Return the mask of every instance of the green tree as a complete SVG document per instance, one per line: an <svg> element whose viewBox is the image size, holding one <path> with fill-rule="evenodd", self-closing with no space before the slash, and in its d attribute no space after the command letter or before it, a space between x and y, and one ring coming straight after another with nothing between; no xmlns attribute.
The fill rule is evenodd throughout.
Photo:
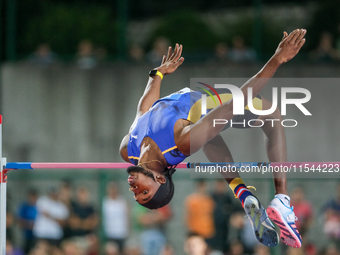
<svg viewBox="0 0 340 255"><path fill-rule="evenodd" d="M253 47L257 52L260 58L266 59L268 55L272 55L274 52L278 44L282 38L284 29L278 22L264 18L257 20L251 16L244 16L239 18L236 22L232 23L226 23L224 32L221 36L232 47L232 39L236 36L240 36L244 38L245 42L248 47ZM254 25L259 22L258 26Z"/></svg>
<svg viewBox="0 0 340 255"><path fill-rule="evenodd" d="M28 24L24 38L24 42L30 49L34 49L39 44L43 42L49 43L54 51L60 54L74 54L80 41L86 39L91 41L95 44L103 46L113 52L116 50L116 24L112 17L110 9L101 6L77 5L54 4L45 9L42 15L31 20Z"/></svg>
<svg viewBox="0 0 340 255"><path fill-rule="evenodd" d="M214 47L218 41L218 37L214 31L209 26L200 16L200 15L192 11L186 10L181 10L166 16L160 19L159 24L155 29L150 35L148 42L148 47L152 47L152 42L158 37L164 37L170 40L171 44L177 43L181 43L185 48L186 53L210 50L214 48Z"/></svg>

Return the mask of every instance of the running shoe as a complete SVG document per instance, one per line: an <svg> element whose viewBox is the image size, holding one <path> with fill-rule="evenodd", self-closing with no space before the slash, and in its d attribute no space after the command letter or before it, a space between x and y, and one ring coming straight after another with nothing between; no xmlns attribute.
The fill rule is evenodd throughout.
<svg viewBox="0 0 340 255"><path fill-rule="evenodd" d="M295 222L297 219L293 210L293 207L289 207L284 204L279 198L275 197L270 203L267 209L268 216L280 229L280 239L287 245L296 248L301 248L301 236L295 224Z"/></svg>
<svg viewBox="0 0 340 255"><path fill-rule="evenodd" d="M265 210L256 197L250 194L244 201L244 209L248 217L251 221L256 239L262 244L269 247L275 247L279 242L279 237L276 231L274 226L271 222Z"/></svg>

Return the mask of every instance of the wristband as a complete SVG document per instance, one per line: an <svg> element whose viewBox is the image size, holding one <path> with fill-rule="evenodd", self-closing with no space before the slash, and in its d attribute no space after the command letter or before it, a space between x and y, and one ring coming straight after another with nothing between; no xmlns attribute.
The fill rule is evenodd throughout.
<svg viewBox="0 0 340 255"><path fill-rule="evenodd" d="M152 70L149 72L149 76L152 77L156 76L157 74L162 80L163 78L163 74L157 70Z"/></svg>

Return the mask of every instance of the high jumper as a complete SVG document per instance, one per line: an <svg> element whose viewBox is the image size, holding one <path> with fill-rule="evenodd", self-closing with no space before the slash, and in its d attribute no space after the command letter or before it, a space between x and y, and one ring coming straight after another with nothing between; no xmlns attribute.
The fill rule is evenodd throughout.
<svg viewBox="0 0 340 255"><path fill-rule="evenodd" d="M175 171L175 166L194 153L202 149L209 160L213 162L234 162L229 149L219 133L224 129L224 125L212 125L214 119L222 119L229 120L243 118L247 120L247 114L241 117L233 114L233 100L231 99L212 109L207 114L194 117L190 113L192 105L199 101L202 93L198 91L193 91L187 88L160 99L160 88L163 77L172 73L185 61L182 55L183 46L176 43L175 50L169 47L167 56L164 55L161 65L150 72L146 88L138 104L136 116L128 133L123 139L120 146L120 153L123 159L136 165L126 169L129 174L128 183L136 201L140 204L150 209L156 209L165 205L171 201L174 193L174 184L172 180L172 175ZM240 201L245 211L252 223L256 239L263 244L271 247L278 244L278 236L272 223L269 218L277 224L281 231L281 240L288 245L294 247L301 247L301 237L295 225L296 217L290 205L290 199L287 193L287 182L285 173L274 173L275 197L270 203L266 211L258 200L249 190L237 173L230 173L223 176L236 196ZM241 87L244 97L244 104L246 108L248 96L254 100L260 101L260 108L269 110L271 103L258 94L265 87L280 65L292 59L299 51L305 42L306 29L296 29L288 35L286 31L274 54L261 70ZM280 125L265 125L262 128L266 138L266 148L269 161L274 162L287 162L286 142L284 128ZM280 113L277 109L270 117L277 119L282 119ZM261 120L264 116L251 116L251 118ZM253 94L248 95L248 88L252 88ZM224 91L220 93L230 93L230 91Z"/></svg>

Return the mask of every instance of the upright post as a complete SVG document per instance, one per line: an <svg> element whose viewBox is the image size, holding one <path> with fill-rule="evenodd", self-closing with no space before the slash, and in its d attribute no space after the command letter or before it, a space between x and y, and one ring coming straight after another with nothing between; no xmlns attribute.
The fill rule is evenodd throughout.
<svg viewBox="0 0 340 255"><path fill-rule="evenodd" d="M6 175L5 177L6 172L5 167L6 163L4 158L2 158L2 117L0 114L0 174L1 180L0 185L0 194L1 198L0 205L0 255L6 255Z"/></svg>

